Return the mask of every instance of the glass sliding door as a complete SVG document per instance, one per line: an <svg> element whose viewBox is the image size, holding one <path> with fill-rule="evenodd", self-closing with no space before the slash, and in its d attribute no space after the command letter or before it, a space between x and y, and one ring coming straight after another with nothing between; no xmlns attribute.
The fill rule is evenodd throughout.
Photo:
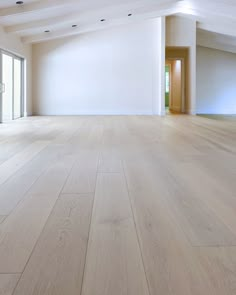
<svg viewBox="0 0 236 295"><path fill-rule="evenodd" d="M13 107L13 59L10 55L2 54L2 82L3 86L2 101L2 121L8 121L13 119L12 113Z"/></svg>
<svg viewBox="0 0 236 295"><path fill-rule="evenodd" d="M19 59L14 58L14 77L13 86L14 84L13 91L13 119L17 119L21 117L22 117L22 61Z"/></svg>
<svg viewBox="0 0 236 295"><path fill-rule="evenodd" d="M1 66L0 73L1 71L0 80L0 88L1 92L0 99L0 122L2 122L17 119L23 116L23 60L20 58L14 55L4 51L0 52L0 68Z"/></svg>

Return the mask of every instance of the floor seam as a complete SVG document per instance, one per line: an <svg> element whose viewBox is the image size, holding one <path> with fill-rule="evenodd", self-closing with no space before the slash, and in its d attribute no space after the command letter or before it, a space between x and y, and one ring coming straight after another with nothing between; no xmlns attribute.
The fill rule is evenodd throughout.
<svg viewBox="0 0 236 295"><path fill-rule="evenodd" d="M89 227L89 230L87 244L85 256L84 266L83 269L83 273L81 282L81 286L80 293L78 294L82 295L83 294L84 282L86 272L86 268L88 257L89 246L90 240L92 233L92 224L95 207L95 203L96 191L98 178L99 172L98 173L99 168L99 164L101 155L102 154L101 149L98 156L97 166L96 177L95 191L94 189L93 201L91 215Z"/></svg>
<svg viewBox="0 0 236 295"><path fill-rule="evenodd" d="M136 220L134 212L133 204L131 200L130 192L128 188L128 183L124 168L123 161L122 162L123 173L126 185L126 188L132 213L132 217L134 224L136 234L139 248L140 253L142 261L143 268L145 275L148 290L148 294L151 295L151 290L147 274L145 264L143 255L141 245L141 243L138 231L137 226Z"/></svg>

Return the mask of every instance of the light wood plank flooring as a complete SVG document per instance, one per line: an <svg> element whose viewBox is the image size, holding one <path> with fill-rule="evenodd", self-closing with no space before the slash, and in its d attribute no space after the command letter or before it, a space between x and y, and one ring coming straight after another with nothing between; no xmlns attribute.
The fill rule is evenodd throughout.
<svg viewBox="0 0 236 295"><path fill-rule="evenodd" d="M236 118L216 120L210 118L179 115L170 115L164 118L149 116L91 116L69 117L31 117L0 125L0 295L236 295Z"/></svg>

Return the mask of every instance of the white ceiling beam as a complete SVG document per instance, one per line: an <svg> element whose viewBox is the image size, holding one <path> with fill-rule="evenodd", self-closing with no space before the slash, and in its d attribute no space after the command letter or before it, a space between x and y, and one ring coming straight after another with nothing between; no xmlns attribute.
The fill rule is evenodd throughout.
<svg viewBox="0 0 236 295"><path fill-rule="evenodd" d="M15 25L5 26L4 29L6 33L18 33L25 32L36 29L40 28L49 27L54 25L58 23L62 24L63 23L67 23L80 18L81 14L75 13L77 14L69 14L65 15L42 20L38 21L29 22Z"/></svg>
<svg viewBox="0 0 236 295"><path fill-rule="evenodd" d="M77 3L79 2L76 0L66 0L68 1L60 0L49 0L51 1L46 0L42 0L40 1L39 1L31 3L19 5L15 5L11 7L0 9L0 18L11 17L16 15L20 15L22 14L35 12L40 11L45 9L54 8L59 6L63 6Z"/></svg>
<svg viewBox="0 0 236 295"><path fill-rule="evenodd" d="M213 10L209 10L206 8L194 7L194 8L187 6L186 6L184 2L183 2L179 4L179 5L181 12L183 15L187 15L191 16L196 17L202 20L207 20L213 22L213 21L217 22L220 20L228 19L230 21L234 19L234 18L231 17L219 12L215 13Z"/></svg>
<svg viewBox="0 0 236 295"><path fill-rule="evenodd" d="M195 12L193 11L201 12L201 16L207 17L206 16L214 14L220 17L233 18L231 19L235 18L236 8L235 4L235 0L233 0L234 4L230 3L229 4L229 0L212 0L208 1L204 0L184 0L180 2L183 10L183 13L188 13L192 11Z"/></svg>
<svg viewBox="0 0 236 295"><path fill-rule="evenodd" d="M89 25L87 26L82 26L78 28L72 29L65 29L59 30L54 32L37 34L29 36L23 37L21 39L23 43L37 43L41 42L48 41L69 36L77 35L89 32L97 31L110 28L111 27L118 25L124 24L124 20L114 21L114 20L108 24L97 24L99 23Z"/></svg>
<svg viewBox="0 0 236 295"><path fill-rule="evenodd" d="M192 8L185 5L185 2L181 2L183 3L179 6L181 11L180 15L192 18L198 21L198 28L201 29L213 32L220 33L232 36L236 36L236 33L234 29L236 25L236 20L230 16L227 17L225 14L212 12L212 10L201 9L197 8Z"/></svg>
<svg viewBox="0 0 236 295"><path fill-rule="evenodd" d="M222 34L230 36L236 37L236 33L235 29L236 25L236 22L228 23L226 23L220 22L220 26L217 21L217 25L216 23L198 23L198 28L207 31Z"/></svg>
<svg viewBox="0 0 236 295"><path fill-rule="evenodd" d="M84 25L73 29L71 28L58 30L54 32L37 34L30 36L26 36L21 38L24 43L37 43L47 41L64 37L68 36L77 35L85 33L90 32L101 30L113 27L124 24L133 23L144 20L163 16L172 15L178 13L179 11L177 6L173 6L162 10L147 12L143 14L137 14L132 16L132 18L126 18L128 17L114 19L110 21L109 20L104 23L97 22L92 24Z"/></svg>
<svg viewBox="0 0 236 295"><path fill-rule="evenodd" d="M198 28L197 35L197 45L209 48L215 49L236 53L236 40L234 37L226 36L221 34L215 33L213 33L199 29Z"/></svg>

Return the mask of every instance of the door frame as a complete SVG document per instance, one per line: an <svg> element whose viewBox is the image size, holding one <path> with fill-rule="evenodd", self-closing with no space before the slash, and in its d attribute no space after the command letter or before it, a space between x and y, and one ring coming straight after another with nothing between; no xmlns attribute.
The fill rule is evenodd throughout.
<svg viewBox="0 0 236 295"><path fill-rule="evenodd" d="M25 85L24 82L25 77L24 76L24 58L21 57L15 54L0 48L0 77L3 77L3 75L2 60L3 54L10 56L13 60L12 65L12 82L13 80L12 87L12 120L15 120L14 115L14 60L16 59L20 61L21 63L21 103L20 118L24 116L24 95L25 91L24 86ZM3 94L4 93L0 92L0 123L3 123ZM2 81L0 78L0 83L2 83Z"/></svg>

